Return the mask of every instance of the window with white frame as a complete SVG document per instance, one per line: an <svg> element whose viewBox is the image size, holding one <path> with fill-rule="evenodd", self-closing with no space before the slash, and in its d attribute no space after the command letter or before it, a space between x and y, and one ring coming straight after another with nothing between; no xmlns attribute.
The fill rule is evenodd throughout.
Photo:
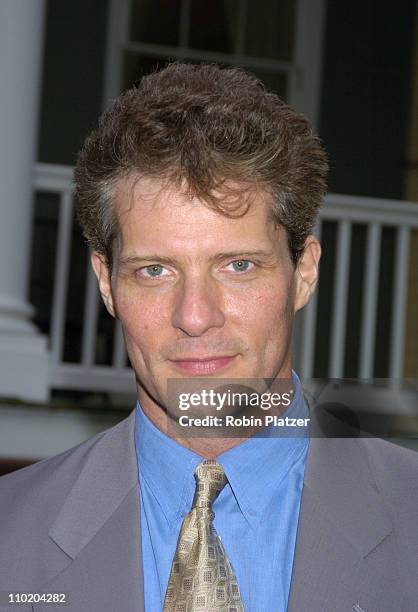
<svg viewBox="0 0 418 612"><path fill-rule="evenodd" d="M317 125L320 85L322 40L324 28L324 0L110 0L109 8L107 54L104 99L104 106L126 88L139 81L142 76L174 60L181 60L195 62L215 62L225 66L235 65L247 68L259 76L266 86L277 93Z"/></svg>

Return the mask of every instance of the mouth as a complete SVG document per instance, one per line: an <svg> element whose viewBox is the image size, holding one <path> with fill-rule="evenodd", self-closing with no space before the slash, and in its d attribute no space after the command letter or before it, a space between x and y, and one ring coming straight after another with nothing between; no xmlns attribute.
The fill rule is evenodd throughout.
<svg viewBox="0 0 418 612"><path fill-rule="evenodd" d="M179 360L170 360L175 367L181 371L190 375L203 376L212 374L222 370L234 360L238 355L233 355L231 356L213 356L202 358L191 357Z"/></svg>

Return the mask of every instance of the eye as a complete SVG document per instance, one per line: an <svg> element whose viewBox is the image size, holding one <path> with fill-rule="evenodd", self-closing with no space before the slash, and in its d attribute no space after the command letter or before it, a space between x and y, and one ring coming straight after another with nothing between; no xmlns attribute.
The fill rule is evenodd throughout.
<svg viewBox="0 0 418 612"><path fill-rule="evenodd" d="M169 273L162 265L157 264L153 264L139 269L136 272L145 278L160 278L167 275L163 272Z"/></svg>
<svg viewBox="0 0 418 612"><path fill-rule="evenodd" d="M232 262L227 266L232 266L234 272L245 272L252 268L250 267L255 265L252 262L248 260L236 260Z"/></svg>

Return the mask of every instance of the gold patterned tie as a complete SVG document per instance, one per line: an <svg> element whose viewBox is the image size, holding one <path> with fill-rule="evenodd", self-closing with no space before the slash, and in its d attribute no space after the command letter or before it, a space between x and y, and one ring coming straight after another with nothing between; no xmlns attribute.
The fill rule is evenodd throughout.
<svg viewBox="0 0 418 612"><path fill-rule="evenodd" d="M212 509L212 503L226 484L227 479L222 467L213 459L206 459L199 464L195 470L196 488L192 508L183 521L174 558L164 603L163 612L244 612L237 580L234 571L213 525L214 513Z"/></svg>

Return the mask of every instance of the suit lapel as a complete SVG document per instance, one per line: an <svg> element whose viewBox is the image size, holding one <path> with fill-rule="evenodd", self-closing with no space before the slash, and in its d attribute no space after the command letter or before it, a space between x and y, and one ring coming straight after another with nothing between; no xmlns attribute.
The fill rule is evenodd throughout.
<svg viewBox="0 0 418 612"><path fill-rule="evenodd" d="M366 612L390 612L401 609L399 592L396 587L397 573L392 562L395 555L391 536L392 524L372 479L360 439L312 437L310 441L299 520L289 601L288 612L297 612L304 610L326 612L362 610Z"/></svg>
<svg viewBox="0 0 418 612"><path fill-rule="evenodd" d="M130 416L115 427L103 434L81 459L82 465L79 476L50 531L51 546L60 547L63 559L62 565L51 567L49 580L42 586L42 590L53 593L68 592L68 611L109 612L119 609L129 612L143 612L144 608L140 523L139 492L134 437L135 410ZM34 612L46 612L51 609L49 605L33 605Z"/></svg>

